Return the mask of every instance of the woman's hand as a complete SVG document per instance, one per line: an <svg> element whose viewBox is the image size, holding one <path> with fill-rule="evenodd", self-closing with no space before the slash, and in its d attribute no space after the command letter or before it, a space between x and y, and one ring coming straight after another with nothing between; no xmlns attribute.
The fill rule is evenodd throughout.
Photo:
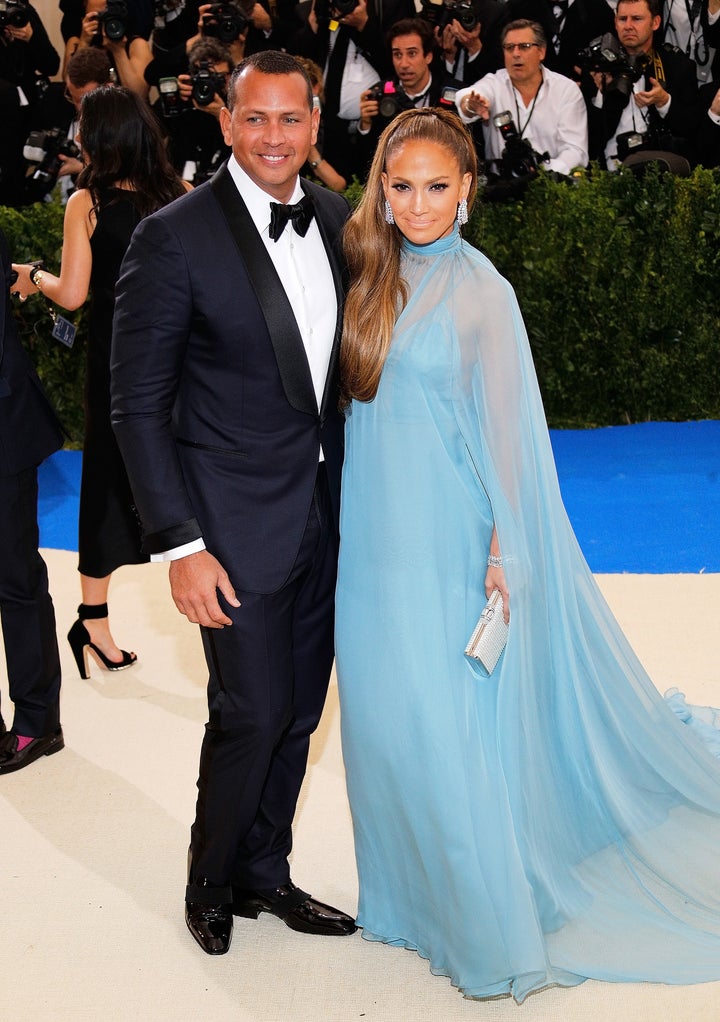
<svg viewBox="0 0 720 1022"><path fill-rule="evenodd" d="M485 592L488 600L494 590L498 590L501 594L503 601L503 613L506 624L509 623L510 616L509 607L509 602L510 598L505 577L504 569L500 567L488 567L485 580Z"/></svg>
<svg viewBox="0 0 720 1022"><path fill-rule="evenodd" d="M12 269L18 274L16 282L12 285L11 294L17 294L22 302L26 301L27 297L38 292L38 290L30 279L29 274L35 264L12 264Z"/></svg>

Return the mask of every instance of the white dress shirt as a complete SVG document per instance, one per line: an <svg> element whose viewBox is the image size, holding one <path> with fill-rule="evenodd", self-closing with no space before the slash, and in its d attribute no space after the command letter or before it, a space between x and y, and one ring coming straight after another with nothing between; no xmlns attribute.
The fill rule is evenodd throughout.
<svg viewBox="0 0 720 1022"><path fill-rule="evenodd" d="M316 218L312 220L305 237L301 237L289 222L276 243L269 236L272 196L255 184L231 155L228 164L228 169L279 275L296 319L309 364L318 410L321 405L337 321L337 300L333 275ZM153 561L173 560L206 549L203 540L199 539L167 551L151 555ZM290 203L298 202L304 195L298 178ZM321 449L319 459L324 460Z"/></svg>
<svg viewBox="0 0 720 1022"><path fill-rule="evenodd" d="M549 152L550 160L542 165L548 169L568 176L576 166L586 166L589 158L588 145L587 112L584 100L578 85L566 77L542 66L542 84L535 98L526 105L519 93L514 87L507 70L503 69L485 76L473 85L458 91L455 102L461 118L466 124L476 121L478 117L467 117L462 108L462 100L473 91L483 96L490 105L490 118L483 125L487 159L499 160L505 146L502 135L492 122L494 116L507 110L511 113L518 132L539 153Z"/></svg>

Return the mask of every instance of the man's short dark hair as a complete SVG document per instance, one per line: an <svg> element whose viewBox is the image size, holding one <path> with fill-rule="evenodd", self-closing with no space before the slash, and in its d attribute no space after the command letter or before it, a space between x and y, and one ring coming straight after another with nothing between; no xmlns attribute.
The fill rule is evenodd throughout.
<svg viewBox="0 0 720 1022"><path fill-rule="evenodd" d="M434 52L436 45L434 34L429 22L419 18L404 18L394 23L387 33L386 37L388 48L392 49L392 44L397 37L409 35L416 35L420 37L424 55Z"/></svg>
<svg viewBox="0 0 720 1022"><path fill-rule="evenodd" d="M647 6L652 17L660 17L662 13L661 0L618 0L617 7L619 7L621 3L629 3L644 2Z"/></svg>
<svg viewBox="0 0 720 1022"><path fill-rule="evenodd" d="M313 105L313 97L312 84L306 70L292 55L277 50L266 50L257 52L243 59L233 70L228 87L227 106L231 112L234 105L237 81L245 70L252 69L267 75L280 75L299 74L304 80L307 86L308 106L312 111Z"/></svg>
<svg viewBox="0 0 720 1022"><path fill-rule="evenodd" d="M74 88L82 88L92 83L103 85L111 82L111 63L109 55L105 49L92 47L79 49L70 57L66 69L65 75Z"/></svg>
<svg viewBox="0 0 720 1022"><path fill-rule="evenodd" d="M543 28L538 22L527 19L517 19L507 24L503 29L501 35L501 43L505 42L508 33L512 31L528 29L532 31L534 36L534 42L541 47L547 48L547 40Z"/></svg>

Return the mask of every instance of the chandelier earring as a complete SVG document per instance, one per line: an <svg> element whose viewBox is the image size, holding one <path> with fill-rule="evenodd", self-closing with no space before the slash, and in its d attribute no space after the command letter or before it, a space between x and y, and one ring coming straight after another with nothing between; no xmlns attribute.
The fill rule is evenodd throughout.
<svg viewBox="0 0 720 1022"><path fill-rule="evenodd" d="M385 200L384 213L385 219L388 224L394 224L395 222L393 212L390 204L388 200Z"/></svg>
<svg viewBox="0 0 720 1022"><path fill-rule="evenodd" d="M460 226L467 224L469 216L468 211L467 201L464 197L458 204L457 219Z"/></svg>

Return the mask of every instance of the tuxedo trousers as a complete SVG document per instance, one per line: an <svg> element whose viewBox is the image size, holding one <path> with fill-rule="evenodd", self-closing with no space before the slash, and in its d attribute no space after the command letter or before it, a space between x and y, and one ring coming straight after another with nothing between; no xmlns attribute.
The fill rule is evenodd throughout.
<svg viewBox="0 0 720 1022"><path fill-rule="evenodd" d="M325 466L321 462L306 526L297 557L286 583L270 595L236 591L242 606L233 609L220 597L222 607L234 623L222 629L200 628L209 672L208 697L209 717L201 750L196 815L191 832L191 883L205 880L219 887L237 886L247 889L272 889L290 880L288 858L292 845L292 822L306 767L310 740L321 716L334 657L334 601L338 548L337 532L332 518Z"/></svg>
<svg viewBox="0 0 720 1022"><path fill-rule="evenodd" d="M0 477L0 609L10 698L14 704L13 730L22 736L39 737L52 731L59 725L59 699L61 674L53 604L48 589L47 567L39 552L39 531L37 519L37 467L31 467L15 475Z"/></svg>

